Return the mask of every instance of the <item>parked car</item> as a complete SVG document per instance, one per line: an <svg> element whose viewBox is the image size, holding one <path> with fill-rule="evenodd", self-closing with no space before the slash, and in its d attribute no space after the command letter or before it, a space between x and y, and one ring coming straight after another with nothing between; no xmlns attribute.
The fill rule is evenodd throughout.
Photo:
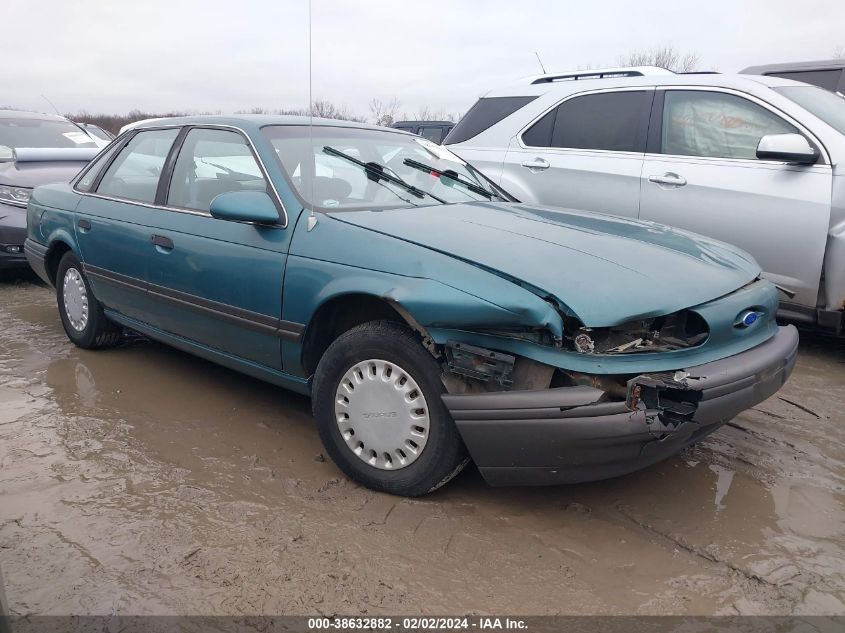
<svg viewBox="0 0 845 633"><path fill-rule="evenodd" d="M242 372L311 396L318 431L329 455L348 476L372 488L402 495L422 495L448 482L472 457L490 484L544 484L593 480L630 472L671 455L777 391L793 369L798 341L795 327L776 325L777 292L750 256L729 245L650 222L520 204L456 155L426 139L399 131L347 122L276 116L179 118L142 125L119 137L71 183L38 187L30 200L27 255L37 274L55 287L60 318L69 339L85 349L114 345L123 327Z"/></svg>
<svg viewBox="0 0 845 633"><path fill-rule="evenodd" d="M24 241L26 237L26 206L34 186L59 181L68 182L99 150L98 143L83 130L63 117L52 115L0 109L0 269L28 267L24 252Z"/></svg>
<svg viewBox="0 0 845 633"><path fill-rule="evenodd" d="M660 69L640 68L610 72L596 70L540 76L494 91L479 100L448 136L444 143L522 201L608 213L668 224L730 242L751 253L763 268L765 276L781 289L781 314L786 318L842 334L845 288L845 100L823 89L777 77L710 74L676 74Z"/></svg>
<svg viewBox="0 0 845 633"><path fill-rule="evenodd" d="M396 129L407 131L421 136L439 145L455 125L453 121L399 121L390 126Z"/></svg>
<svg viewBox="0 0 845 633"><path fill-rule="evenodd" d="M76 122L76 124L88 133L97 142L99 146L104 147L110 143L115 137L115 135L101 127L90 123Z"/></svg>
<svg viewBox="0 0 845 633"><path fill-rule="evenodd" d="M836 59L802 62L772 64L749 67L739 72L743 74L774 76L799 81L820 87L835 93L845 94L845 59Z"/></svg>

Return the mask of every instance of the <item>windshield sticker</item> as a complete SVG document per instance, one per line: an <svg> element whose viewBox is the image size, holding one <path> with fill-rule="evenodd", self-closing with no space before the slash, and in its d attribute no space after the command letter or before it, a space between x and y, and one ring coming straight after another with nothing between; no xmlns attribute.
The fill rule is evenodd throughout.
<svg viewBox="0 0 845 633"><path fill-rule="evenodd" d="M66 138L76 144L88 144L93 142L92 139L82 132L70 131L72 132L66 132L62 134Z"/></svg>

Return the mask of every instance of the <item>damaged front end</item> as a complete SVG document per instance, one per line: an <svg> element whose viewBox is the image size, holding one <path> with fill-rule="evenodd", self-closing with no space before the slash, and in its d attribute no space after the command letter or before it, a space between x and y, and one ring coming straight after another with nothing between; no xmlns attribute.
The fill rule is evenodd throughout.
<svg viewBox="0 0 845 633"><path fill-rule="evenodd" d="M602 479L632 472L661 460L694 443L740 413L776 393L790 375L797 355L798 334L793 326L785 326L764 343L740 354L705 364L671 371L631 375L595 375L550 368L507 355L485 356L485 349L460 346L452 351L445 381L450 392L442 397L485 480L494 485L524 485L572 483ZM468 381L468 367L476 374Z"/></svg>

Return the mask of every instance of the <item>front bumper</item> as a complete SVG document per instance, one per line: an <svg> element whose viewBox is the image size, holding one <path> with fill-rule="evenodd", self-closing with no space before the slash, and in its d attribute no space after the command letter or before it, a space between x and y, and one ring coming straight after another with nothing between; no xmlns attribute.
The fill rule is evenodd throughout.
<svg viewBox="0 0 845 633"><path fill-rule="evenodd" d="M47 271L47 261L48 247L45 246L27 237L24 244L24 250L26 259L30 266L45 283L52 285L52 282Z"/></svg>
<svg viewBox="0 0 845 633"><path fill-rule="evenodd" d="M17 268L27 268L27 261L23 251L23 247L27 232L26 225L26 210L0 203L0 269Z"/></svg>
<svg viewBox="0 0 845 633"><path fill-rule="evenodd" d="M684 370L690 374L684 378L667 374L642 375L629 381L629 402L596 402L603 393L590 387L568 387L535 391L520 391L442 396L450 412L473 459L487 482L493 485L529 485L585 482L623 475L663 460L714 431L738 414L775 394L791 374L797 354L799 334L793 326L779 327L776 335L761 345L731 357Z"/></svg>

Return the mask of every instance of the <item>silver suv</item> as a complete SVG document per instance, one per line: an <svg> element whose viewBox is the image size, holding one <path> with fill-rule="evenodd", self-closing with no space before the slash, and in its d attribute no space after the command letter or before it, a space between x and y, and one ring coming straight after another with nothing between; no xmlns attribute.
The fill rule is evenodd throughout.
<svg viewBox="0 0 845 633"><path fill-rule="evenodd" d="M541 75L489 93L478 100L443 142L523 201L639 218L681 227L737 245L751 253L782 292L781 316L842 333L845 301L845 99L817 87L777 77L714 74L676 74L656 67L597 70Z"/></svg>

